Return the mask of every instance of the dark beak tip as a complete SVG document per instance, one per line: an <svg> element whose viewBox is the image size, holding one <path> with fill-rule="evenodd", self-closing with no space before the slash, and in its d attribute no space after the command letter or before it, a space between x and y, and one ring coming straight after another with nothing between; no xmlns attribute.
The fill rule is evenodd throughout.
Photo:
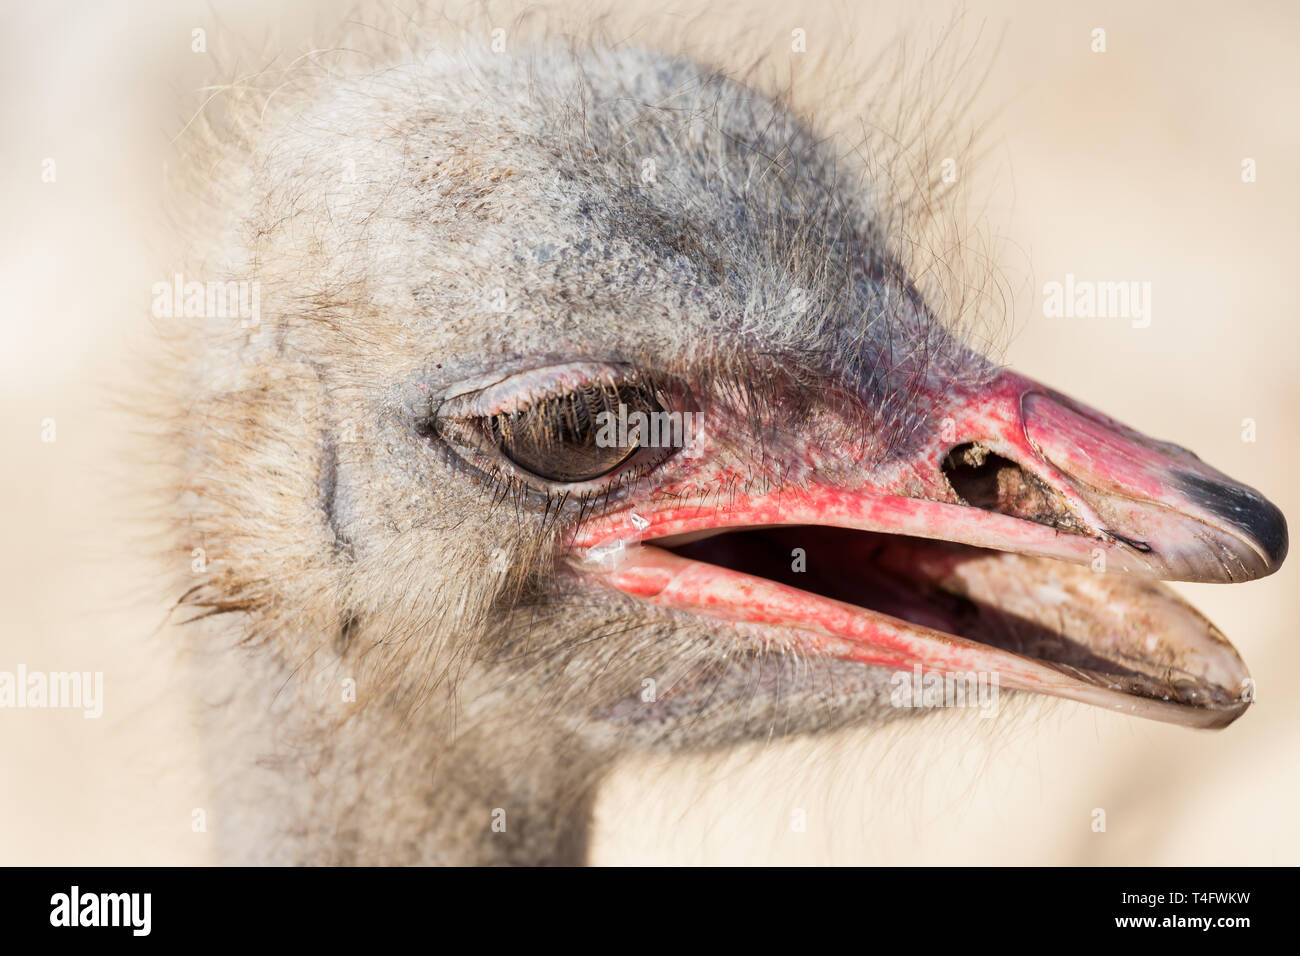
<svg viewBox="0 0 1300 956"><path fill-rule="evenodd" d="M1289 535L1285 517L1277 506L1253 489L1243 485L1226 483L1187 472L1180 472L1174 477L1178 487L1195 504L1239 530L1241 536L1249 541L1262 556L1265 575L1273 573L1281 566L1287 555L1289 547Z"/></svg>
<svg viewBox="0 0 1300 956"><path fill-rule="evenodd" d="M1271 571L1279 568L1288 554L1289 542L1287 523L1280 509L1265 500L1265 503L1270 514L1267 533L1257 539L1265 549L1266 559Z"/></svg>

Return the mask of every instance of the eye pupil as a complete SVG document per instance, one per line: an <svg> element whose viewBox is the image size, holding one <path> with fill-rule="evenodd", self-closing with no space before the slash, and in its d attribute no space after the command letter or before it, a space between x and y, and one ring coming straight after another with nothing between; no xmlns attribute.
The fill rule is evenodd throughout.
<svg viewBox="0 0 1300 956"><path fill-rule="evenodd" d="M495 416L490 420L493 437L502 453L518 466L539 477L556 482L575 483L595 479L615 470L637 452L636 434L624 434L625 442L620 444L617 425L599 417L605 411L616 417L620 403L626 408L627 415L637 411L649 414L662 409L647 388L607 385L544 399L517 412Z"/></svg>

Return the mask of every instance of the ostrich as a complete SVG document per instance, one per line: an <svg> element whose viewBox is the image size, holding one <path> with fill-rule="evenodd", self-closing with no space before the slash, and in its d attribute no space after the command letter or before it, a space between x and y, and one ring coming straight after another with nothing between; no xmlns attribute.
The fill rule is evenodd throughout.
<svg viewBox="0 0 1300 956"><path fill-rule="evenodd" d="M179 323L178 382L185 408L170 439L181 460L178 536L183 552L205 557L179 599L200 685L214 796L212 820L226 860L253 863L582 863L594 791L620 754L722 747L750 739L883 724L914 712L893 700L897 672L994 675L1003 685L1198 728L1226 727L1250 704L1248 672L1227 639L1157 579L1243 582L1275 571L1288 549L1284 518L1267 500L1176 446L1156 441L982 356L910 267L888 190L780 103L691 61L633 48L439 53L355 75L330 75L263 103L253 119L215 133L202 172L214 185L202 274L219 282L256 281L260 314Z"/></svg>

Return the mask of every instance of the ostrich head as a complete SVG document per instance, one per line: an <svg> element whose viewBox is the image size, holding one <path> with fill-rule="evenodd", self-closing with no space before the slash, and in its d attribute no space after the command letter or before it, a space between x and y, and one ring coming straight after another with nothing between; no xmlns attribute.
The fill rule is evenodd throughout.
<svg viewBox="0 0 1300 956"><path fill-rule="evenodd" d="M186 343L184 547L202 547L210 563L184 598L224 640L205 639L223 688L210 723L243 727L223 745L218 782L231 802L228 837L300 860L556 860L579 854L585 801L604 767L625 750L713 747L751 738L881 722L908 712L891 701L897 671L994 674L1000 684L1202 728L1227 725L1249 704L1247 670L1221 633L1155 580L1246 581L1277 569L1288 546L1283 516L1262 497L1177 447L1150 439L1046 387L997 367L967 345L910 270L889 192L771 99L689 62L642 51L436 57L351 79L331 79L268 109L242 152L216 161L228 216L204 266L210 276L258 282L261 314L243 327L205 320Z"/></svg>

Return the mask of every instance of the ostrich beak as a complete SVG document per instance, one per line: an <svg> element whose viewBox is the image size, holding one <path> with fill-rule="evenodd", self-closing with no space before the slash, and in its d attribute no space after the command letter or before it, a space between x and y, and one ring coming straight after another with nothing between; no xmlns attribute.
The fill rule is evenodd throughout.
<svg viewBox="0 0 1300 956"><path fill-rule="evenodd" d="M653 605L730 623L744 633L810 653L906 671L989 675L1001 686L1072 699L1149 718L1197 727L1222 728L1242 714L1253 698L1253 686L1239 654L1217 629L1157 579L1240 583L1277 570L1287 553L1287 526L1279 510L1254 490L1209 467L1184 448L1156 441L1030 379L1005 371L981 388L919 396L936 428L881 466L836 469L834 482L814 478L754 495L693 500L678 493L653 498L581 526L570 542L579 574Z"/></svg>

